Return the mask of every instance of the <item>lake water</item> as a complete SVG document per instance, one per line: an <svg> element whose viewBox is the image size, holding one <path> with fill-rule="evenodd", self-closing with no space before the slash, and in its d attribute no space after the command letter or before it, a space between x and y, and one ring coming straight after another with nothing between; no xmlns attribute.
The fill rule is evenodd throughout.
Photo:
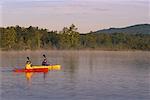
<svg viewBox="0 0 150 100"><path fill-rule="evenodd" d="M150 52L135 51L121 51L123 52L117 51L43 51L39 52L38 50L33 52L1 52L1 63L0 67L1 77L1 82L0 88L1 96L0 100L150 100ZM23 68L26 61L26 57L29 56L33 64L37 65L41 64L43 58L42 56L44 53L47 57L49 63L54 64L61 64L62 69L58 71L51 71L45 74L43 73L17 73L10 71L16 68Z"/></svg>

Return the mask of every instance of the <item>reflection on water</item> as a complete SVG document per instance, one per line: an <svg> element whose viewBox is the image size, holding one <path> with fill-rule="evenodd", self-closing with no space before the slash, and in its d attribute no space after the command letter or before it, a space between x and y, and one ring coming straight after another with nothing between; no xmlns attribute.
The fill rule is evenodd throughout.
<svg viewBox="0 0 150 100"><path fill-rule="evenodd" d="M31 72L27 72L26 71L25 76L28 82L29 81L33 81L31 80L32 76L36 73ZM43 79L47 79L46 78L47 73L43 73Z"/></svg>
<svg viewBox="0 0 150 100"><path fill-rule="evenodd" d="M28 72L26 73L25 74L26 78L29 82L30 81L33 74L34 73Z"/></svg>
<svg viewBox="0 0 150 100"><path fill-rule="evenodd" d="M64 71L63 69L65 75L66 73L66 76L69 75L68 78L71 79L72 83L75 79L76 75L74 74L77 74L78 66L79 61L77 60L79 60L78 55L71 53L67 54L64 54L62 57L63 67L64 65Z"/></svg>
<svg viewBox="0 0 150 100"><path fill-rule="evenodd" d="M1 87L2 93L2 100L28 100L26 99L33 100L150 100L149 90L150 92L150 83L149 79L150 73L150 52L122 52L100 51L42 51L40 52L21 52L3 53L1 54L2 58L1 70L2 76L2 83ZM16 67L19 68L23 68L26 60L26 56L29 56L31 59L33 64L40 65L43 59L42 54L46 54L48 61L52 64L61 64L63 70L55 71L50 71L47 73L13 73L9 71Z"/></svg>

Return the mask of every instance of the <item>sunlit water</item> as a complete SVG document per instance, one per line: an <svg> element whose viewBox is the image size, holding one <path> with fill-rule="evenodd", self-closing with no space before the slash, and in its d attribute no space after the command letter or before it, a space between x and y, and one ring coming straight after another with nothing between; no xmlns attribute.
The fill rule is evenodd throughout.
<svg viewBox="0 0 150 100"><path fill-rule="evenodd" d="M48 51L42 51L40 52L5 52L1 53L1 64L0 68L1 72L1 96L0 100L150 100L150 52L125 52L113 51L115 52L109 51ZM46 55L50 64L61 64L62 69L58 71L51 71L45 74L43 73L17 73L10 71L17 67L18 68L23 68L26 61L26 57L29 56L33 64L40 65L43 59L42 54L46 54Z"/></svg>

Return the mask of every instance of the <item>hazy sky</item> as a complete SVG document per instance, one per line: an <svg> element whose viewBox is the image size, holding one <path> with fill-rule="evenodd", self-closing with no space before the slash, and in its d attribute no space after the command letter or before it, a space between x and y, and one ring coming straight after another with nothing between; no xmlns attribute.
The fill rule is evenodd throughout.
<svg viewBox="0 0 150 100"><path fill-rule="evenodd" d="M124 27L130 25L146 23L150 23L150 0L1 0L0 3L0 20L1 18L0 26L4 26L17 25L27 27L31 25L34 26L38 26L41 28L46 28L50 30L60 30L65 26L70 26L71 24L75 24L78 28L79 33L80 32L85 32L94 31L105 28L116 27Z"/></svg>

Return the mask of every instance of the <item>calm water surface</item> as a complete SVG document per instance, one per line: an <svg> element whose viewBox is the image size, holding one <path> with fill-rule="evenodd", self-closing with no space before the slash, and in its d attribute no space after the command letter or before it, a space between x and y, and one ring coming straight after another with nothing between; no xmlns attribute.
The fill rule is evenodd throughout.
<svg viewBox="0 0 150 100"><path fill-rule="evenodd" d="M42 51L40 52L1 52L1 63L0 67L1 75L1 82L0 88L1 96L0 100L150 100L150 52L125 52L113 51L115 52L109 51ZM54 64L62 64L62 69L58 71L51 71L45 74L43 73L15 73L10 70L16 68L23 68L25 64L27 55L31 58L33 64L38 65L43 61L42 54L46 54L48 59L49 63Z"/></svg>

